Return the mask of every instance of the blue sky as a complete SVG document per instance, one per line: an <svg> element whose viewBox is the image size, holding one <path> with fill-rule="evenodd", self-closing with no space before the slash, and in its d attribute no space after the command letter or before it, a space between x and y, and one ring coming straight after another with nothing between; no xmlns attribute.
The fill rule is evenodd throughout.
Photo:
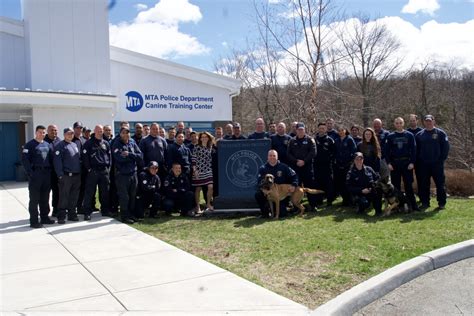
<svg viewBox="0 0 474 316"><path fill-rule="evenodd" d="M229 52L231 48L242 48L255 37L254 14L253 0L116 0L116 4L109 13L109 19L111 26L111 41L115 45L153 55L203 69L212 70L214 62ZM471 32L474 19L474 0L405 0L401 1L393 0L386 1L380 0L333 0L334 3L343 9L347 16L361 11L375 18L398 17L402 19L391 20L391 27L397 32L397 23L407 22L413 26L413 30L420 29L418 36L431 37L436 41L440 37L439 47L447 45L459 45L462 50L470 49L472 57L473 42L467 37L473 37ZM20 0L0 0L0 15L21 20ZM150 11L146 18L141 18L141 23L148 23L146 27L142 24L142 28L135 27L137 22L137 14ZM152 29L154 24L164 16L170 18L168 22L157 30ZM165 8L165 1L173 1L174 5L168 4L167 8L151 10L161 1ZM402 8L411 2L411 13L402 13ZM424 26L431 26L431 33L423 33ZM452 32L457 32L455 43L450 37ZM418 42L417 38L410 38L407 43ZM162 40L154 38L152 34L159 34ZM270 3L277 2L282 0L271 0ZM411 35L402 33L402 37ZM140 35L137 40L137 31Z"/></svg>

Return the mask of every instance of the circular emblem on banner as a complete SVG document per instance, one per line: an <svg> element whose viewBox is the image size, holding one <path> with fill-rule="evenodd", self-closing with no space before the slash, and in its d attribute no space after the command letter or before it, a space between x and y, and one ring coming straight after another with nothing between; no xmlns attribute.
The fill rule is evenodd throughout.
<svg viewBox="0 0 474 316"><path fill-rule="evenodd" d="M144 101L143 103L143 98L140 93L139 93L135 91L129 91L129 92L125 94L126 98L126 109L132 112L136 112L140 110L142 108Z"/></svg>
<svg viewBox="0 0 474 316"><path fill-rule="evenodd" d="M241 150L231 155L226 164L226 173L227 177L232 184L240 188L245 188L254 187L257 183L257 177L259 168L263 163L262 159L254 152L247 150Z"/></svg>

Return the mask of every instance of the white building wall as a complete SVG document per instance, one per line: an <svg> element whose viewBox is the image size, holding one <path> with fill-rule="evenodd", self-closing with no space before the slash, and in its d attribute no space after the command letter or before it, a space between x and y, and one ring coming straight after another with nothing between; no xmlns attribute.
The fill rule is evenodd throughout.
<svg viewBox="0 0 474 316"><path fill-rule="evenodd" d="M4 87L10 89L16 88L23 89L26 87L25 68L25 44L23 36L23 24L18 21L9 21L9 19L1 18L0 21L0 87Z"/></svg>
<svg viewBox="0 0 474 316"><path fill-rule="evenodd" d="M70 91L68 90L98 93L110 93L110 58L109 49L107 0L70 0L66 1L52 0L23 0L22 6L25 31L27 67L27 80L32 89L48 89Z"/></svg>

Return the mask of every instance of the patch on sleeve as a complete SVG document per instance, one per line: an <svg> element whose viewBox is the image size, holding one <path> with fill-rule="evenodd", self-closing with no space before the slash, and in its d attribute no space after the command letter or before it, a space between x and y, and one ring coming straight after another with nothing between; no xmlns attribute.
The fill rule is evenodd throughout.
<svg viewBox="0 0 474 316"><path fill-rule="evenodd" d="M147 184L147 180L143 180L143 184Z"/></svg>
<svg viewBox="0 0 474 316"><path fill-rule="evenodd" d="M55 154L58 155L61 153L58 151L56 151Z"/></svg>
<svg viewBox="0 0 474 316"><path fill-rule="evenodd" d="M114 153L118 152L120 150L116 148L114 151Z"/></svg>
<svg viewBox="0 0 474 316"><path fill-rule="evenodd" d="M24 153L28 153L30 151L28 149L24 148L22 152Z"/></svg>
<svg viewBox="0 0 474 316"><path fill-rule="evenodd" d="M86 154L87 152L86 148L85 150L84 148L83 153Z"/></svg>
<svg viewBox="0 0 474 316"><path fill-rule="evenodd" d="M164 186L168 186L169 185L169 181L166 180L164 183Z"/></svg>

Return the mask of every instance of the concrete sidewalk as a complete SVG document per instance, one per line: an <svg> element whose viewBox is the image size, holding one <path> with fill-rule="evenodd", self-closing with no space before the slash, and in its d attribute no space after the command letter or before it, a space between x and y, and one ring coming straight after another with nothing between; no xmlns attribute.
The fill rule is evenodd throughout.
<svg viewBox="0 0 474 316"><path fill-rule="evenodd" d="M27 211L28 193L25 183L1 183L0 188L0 249L1 253L0 278L0 313L5 314L49 314L56 311L61 315L75 313L83 315L90 313L96 315L102 313L109 315L136 314L191 314L195 315L234 314L306 315L310 312L306 307L287 299L181 250L113 219L95 215L92 221L69 222L64 225L49 225L41 229L29 229L29 215Z"/></svg>

